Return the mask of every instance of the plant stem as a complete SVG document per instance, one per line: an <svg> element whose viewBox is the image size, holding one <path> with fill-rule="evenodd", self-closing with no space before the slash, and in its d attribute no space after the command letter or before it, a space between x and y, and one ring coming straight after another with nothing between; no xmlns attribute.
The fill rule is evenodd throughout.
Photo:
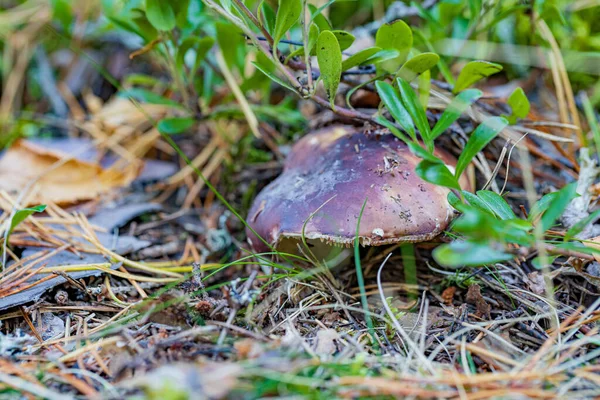
<svg viewBox="0 0 600 400"><path fill-rule="evenodd" d="M264 36L271 46L273 46L274 42L273 38L260 22L256 16L251 12L241 0L234 0L235 3L240 9L252 22L255 26L259 28Z"/></svg>

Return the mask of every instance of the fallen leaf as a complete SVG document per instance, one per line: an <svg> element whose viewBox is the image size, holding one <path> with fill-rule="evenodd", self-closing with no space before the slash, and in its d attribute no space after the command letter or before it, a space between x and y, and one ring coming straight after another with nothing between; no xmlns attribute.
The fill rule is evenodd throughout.
<svg viewBox="0 0 600 400"><path fill-rule="evenodd" d="M5 190L10 194L18 195L33 182L32 193L26 196L27 200L23 206L53 202L62 205L96 198L100 195L116 188L125 186L132 182L138 172L138 168L121 171L111 168L103 169L99 164L72 158L59 165L56 163L71 155L54 150L50 150L26 140L18 140L5 153L0 160L0 190Z"/></svg>
<svg viewBox="0 0 600 400"><path fill-rule="evenodd" d="M479 317L487 317L489 320L490 316L491 306L486 302L481 293L481 287L477 284L473 284L469 286L468 291L466 297L467 302L476 306L476 315Z"/></svg>
<svg viewBox="0 0 600 400"><path fill-rule="evenodd" d="M457 289L455 286L451 286L447 288L442 292L441 296L443 300L445 305L451 305L453 301L453 299Z"/></svg>
<svg viewBox="0 0 600 400"><path fill-rule="evenodd" d="M331 355L335 353L337 349L334 341L339 339L338 333L333 329L320 329L317 334L316 339L315 353L321 356Z"/></svg>
<svg viewBox="0 0 600 400"><path fill-rule="evenodd" d="M535 271L528 274L527 277L526 283L529 289L534 293L540 295L544 295L546 287L543 275L539 271Z"/></svg>

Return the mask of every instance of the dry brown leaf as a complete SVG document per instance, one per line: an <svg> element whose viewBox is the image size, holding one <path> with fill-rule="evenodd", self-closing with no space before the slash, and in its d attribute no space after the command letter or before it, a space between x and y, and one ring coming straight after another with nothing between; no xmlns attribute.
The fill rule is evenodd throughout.
<svg viewBox="0 0 600 400"><path fill-rule="evenodd" d="M0 160L0 189L17 196L33 182L36 181L31 190L31 194L26 196L27 200L22 206L52 202L60 205L69 204L92 199L115 188L128 185L137 176L138 168L123 171L119 171L111 168L103 169L99 164L73 159L57 164L62 160L70 155L48 150L41 146L25 140L17 140L5 153Z"/></svg>
<svg viewBox="0 0 600 400"><path fill-rule="evenodd" d="M170 112L174 110L174 107L160 104L137 104L126 98L115 96L93 115L91 121L95 123L100 123L109 131L116 129L122 126L137 126L141 124L150 124L150 120L159 120Z"/></svg>

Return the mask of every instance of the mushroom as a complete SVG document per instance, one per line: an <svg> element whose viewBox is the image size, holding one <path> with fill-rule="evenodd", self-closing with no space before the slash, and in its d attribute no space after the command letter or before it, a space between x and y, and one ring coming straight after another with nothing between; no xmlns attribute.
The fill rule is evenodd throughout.
<svg viewBox="0 0 600 400"><path fill-rule="evenodd" d="M270 244L281 251L294 252L303 235L311 247L321 242L331 245L350 246L355 239L358 219L364 202L367 201L360 223L358 234L361 245L375 246L395 243L427 241L439 235L449 225L454 213L447 200L448 189L425 182L414 171L421 159L411 153L404 143L391 134L367 135L359 128L338 125L322 129L305 136L295 144L285 163L283 173L258 194L249 212L249 225ZM257 252L269 251L268 246L248 230L248 241ZM456 161L451 155L438 149L435 154L453 169ZM461 180L461 186L468 187L466 180ZM317 257L322 259L323 251Z"/></svg>

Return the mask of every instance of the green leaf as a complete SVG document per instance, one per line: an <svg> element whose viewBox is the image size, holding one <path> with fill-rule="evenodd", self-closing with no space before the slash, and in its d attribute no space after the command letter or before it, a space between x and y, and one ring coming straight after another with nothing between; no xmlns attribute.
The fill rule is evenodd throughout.
<svg viewBox="0 0 600 400"><path fill-rule="evenodd" d="M139 101L147 103L158 104L173 106L179 108L183 108L182 105L175 101L159 95L148 90L140 88L132 88L125 91L120 92L119 96L127 97L131 97Z"/></svg>
<svg viewBox="0 0 600 400"><path fill-rule="evenodd" d="M439 56L435 53L425 52L427 53L422 53L410 59L404 63L398 72L396 76L400 77L408 82L410 82L416 78L419 75L428 70L432 68L437 64L439 60Z"/></svg>
<svg viewBox="0 0 600 400"><path fill-rule="evenodd" d="M108 0L104 0L103 4L106 11L107 18L118 27L135 34L142 38L146 43L150 42L156 38L158 34L158 32L154 26L149 22L145 12L143 10L131 8L131 5L127 4L120 6L122 7L117 6L113 3L107 4Z"/></svg>
<svg viewBox="0 0 600 400"><path fill-rule="evenodd" d="M400 54L398 50L390 49L383 49L378 52L369 58L365 63L365 64L369 63L376 64L389 60L391 60L395 58Z"/></svg>
<svg viewBox="0 0 600 400"><path fill-rule="evenodd" d="M8 238L15 228L17 226L26 219L26 218L35 213L39 213L45 211L47 205L44 204L36 206L22 209L16 211L11 221L7 236L7 244L8 242Z"/></svg>
<svg viewBox="0 0 600 400"><path fill-rule="evenodd" d="M533 258L531 261L532 266L537 269L541 269L545 267L544 266L542 258L538 256L538 257ZM547 265L551 265L559 256L547 256L545 257Z"/></svg>
<svg viewBox="0 0 600 400"><path fill-rule="evenodd" d="M277 10L275 26L273 32L274 48L277 48L277 45L284 36L294 25L299 19L302 12L302 0L279 0L279 6Z"/></svg>
<svg viewBox="0 0 600 400"><path fill-rule="evenodd" d="M52 5L52 20L60 22L65 32L69 32L69 28L73 20L73 11L71 2L67 0L51 0L50 4Z"/></svg>
<svg viewBox="0 0 600 400"><path fill-rule="evenodd" d="M347 32L339 30L332 30L328 32L333 33L337 40L341 51L345 50L351 46L355 39L353 35ZM291 54L288 58L295 56L303 56L305 53L302 47ZM316 55L316 49L311 48L311 55ZM312 31L308 33L310 37ZM317 36L319 33L317 30Z"/></svg>
<svg viewBox="0 0 600 400"><path fill-rule="evenodd" d="M502 248L498 248L497 244L492 243L469 241L457 241L448 244L444 244L437 247L432 254L437 263L444 266L456 268L466 266L478 266L492 264L507 261L514 258L513 254L508 253Z"/></svg>
<svg viewBox="0 0 600 400"><path fill-rule="evenodd" d="M333 33L338 41L341 51L343 51L347 49L352 45L355 40L355 36L348 32L341 30L332 30L331 32Z"/></svg>
<svg viewBox="0 0 600 400"><path fill-rule="evenodd" d="M243 67L245 60L246 43L241 30L234 25L224 22L218 22L215 24L216 32L216 38L227 65L231 68L236 68L241 71Z"/></svg>
<svg viewBox="0 0 600 400"><path fill-rule="evenodd" d="M309 33L308 41L307 45L308 45L309 54L316 54L315 52L315 48L320 32L318 27L314 24L310 26ZM303 50L304 49L299 49L299 50ZM302 55L304 52L302 51Z"/></svg>
<svg viewBox="0 0 600 400"><path fill-rule="evenodd" d="M467 88L478 81L498 72L503 69L501 65L485 61L472 61L467 63L460 73L454 87L453 93L457 93Z"/></svg>
<svg viewBox="0 0 600 400"><path fill-rule="evenodd" d="M394 135L405 143L408 144L412 143L412 139L408 137L399 130L393 123L386 119L382 116L379 116L375 118L376 122L390 130L393 135L394 133Z"/></svg>
<svg viewBox="0 0 600 400"><path fill-rule="evenodd" d="M546 231L552 227L556 221L563 213L569 204L577 195L577 182L573 182L565 186L557 192L557 194L550 203L546 211L542 216L540 223L542 232Z"/></svg>
<svg viewBox="0 0 600 400"><path fill-rule="evenodd" d="M156 85L161 85L161 80L153 76L148 75L144 74L137 74L133 73L127 75L124 79L124 86L143 86L152 87Z"/></svg>
<svg viewBox="0 0 600 400"><path fill-rule="evenodd" d="M196 71L200 64L204 59L209 50L213 47L215 40L210 37L199 38L195 37L188 37L182 42L177 51L176 60L176 65L178 69L181 69L184 65L186 53L192 48L196 53L194 65L191 69L192 74Z"/></svg>
<svg viewBox="0 0 600 400"><path fill-rule="evenodd" d="M172 118L165 118L158 122L157 127L160 133L167 134L179 134L188 131L192 127L195 122L194 118L188 117L176 117Z"/></svg>
<svg viewBox="0 0 600 400"><path fill-rule="evenodd" d="M503 243L515 243L520 245L529 246L534 242L534 235L530 234L533 227L531 223L520 219L500 220L488 211L465 204L461 205L459 204L457 208L462 212L461 216L452 223L452 230L465 236L477 240L491 240Z"/></svg>
<svg viewBox="0 0 600 400"><path fill-rule="evenodd" d="M407 144L407 145L412 153L418 157L431 162L434 163L443 163L443 161L436 156L436 155L429 152L421 146L415 141L416 142L411 142Z"/></svg>
<svg viewBox="0 0 600 400"><path fill-rule="evenodd" d="M266 2L262 1L258 9L259 11L259 20L262 19L263 27L272 35L275 25L276 15L272 7Z"/></svg>
<svg viewBox="0 0 600 400"><path fill-rule="evenodd" d="M223 8L224 9L229 12L231 12L232 6L232 0L218 0Z"/></svg>
<svg viewBox="0 0 600 400"><path fill-rule="evenodd" d="M565 235L563 240L566 242L580 233L590 224L597 220L600 216L600 210L596 210L585 218L579 221L568 230Z"/></svg>
<svg viewBox="0 0 600 400"><path fill-rule="evenodd" d="M26 218L35 213L39 213L45 211L47 205L43 204L37 206L21 209L15 212L10 224L9 233L10 235L16 226L17 226L26 219Z"/></svg>
<svg viewBox="0 0 600 400"><path fill-rule="evenodd" d="M424 109L428 109L431 87L431 70L426 70L418 76L417 83L417 89L419 101L421 105Z"/></svg>
<svg viewBox="0 0 600 400"><path fill-rule="evenodd" d="M493 210L491 209L489 205L480 198L474 194L467 191L462 191L463 196L470 206L476 208L493 216L494 214ZM457 208L460 212L460 208L454 207Z"/></svg>
<svg viewBox="0 0 600 400"><path fill-rule="evenodd" d="M483 93L477 89L467 89L458 94L452 101L444 111L432 131L432 140L434 140L450 127L471 104L481 97Z"/></svg>
<svg viewBox="0 0 600 400"><path fill-rule="evenodd" d="M456 178L444 163L438 162L432 162L428 160L423 160L417 165L416 170L417 175L427 182L446 187L460 190L460 186Z"/></svg>
<svg viewBox="0 0 600 400"><path fill-rule="evenodd" d="M399 92L390 84L384 81L376 81L375 84L377 91L381 99L392 116L405 132L407 132L412 140L416 141L417 139L412 118L402 103Z"/></svg>
<svg viewBox="0 0 600 400"><path fill-rule="evenodd" d="M342 71L345 71L357 66L361 65L366 62L374 55L378 53L382 49L375 46L360 51L352 55L342 62Z"/></svg>
<svg viewBox="0 0 600 400"><path fill-rule="evenodd" d="M503 220L508 220L517 218L513 211L509 205L503 197L496 193L491 191L481 190L477 191L477 195L484 203L488 205L489 209L499 218Z"/></svg>
<svg viewBox="0 0 600 400"><path fill-rule="evenodd" d="M456 178L460 177L468 165L475 156L479 152L495 137L507 126L508 122L503 117L490 117L478 126L469 138L458 160L456 167Z"/></svg>
<svg viewBox="0 0 600 400"><path fill-rule="evenodd" d="M146 0L146 15L149 22L158 30L167 31L174 29L176 25L176 20L175 13L170 3L171 2L160 0Z"/></svg>
<svg viewBox="0 0 600 400"><path fill-rule="evenodd" d="M320 31L324 31L333 29L330 23L327 19L322 13L322 8L317 9L315 5L309 3L308 7L311 14L311 21L315 23L318 27Z"/></svg>
<svg viewBox="0 0 600 400"><path fill-rule="evenodd" d="M567 24L564 16L561 11L553 1L548 1L543 0L539 1L535 1L535 7L538 13L539 18L548 21L558 21L560 24L565 25Z"/></svg>
<svg viewBox="0 0 600 400"><path fill-rule="evenodd" d="M274 71L275 70L275 66L272 61L272 60L264 58L258 57L256 61L252 62L255 67L265 75L278 84L283 87L284 87L293 92L296 90L293 87L283 80L276 75Z"/></svg>
<svg viewBox="0 0 600 400"><path fill-rule="evenodd" d="M528 221L535 222L548 208L552 202L553 202L554 198L558 196L558 192L552 192L545 195L540 199L532 206L528 215Z"/></svg>
<svg viewBox="0 0 600 400"><path fill-rule="evenodd" d="M403 20L398 20L394 22L385 24L380 27L376 34L376 46L385 49L399 50L399 55L395 59L380 63L381 69L389 73L393 73L397 71L406 59L413 43L413 38L411 29Z"/></svg>
<svg viewBox="0 0 600 400"><path fill-rule="evenodd" d="M189 21L188 16L190 10L190 6L191 0L178 0L180 1L173 2L172 5L176 20L176 26L180 28L185 28ZM193 11L193 5L192 8Z"/></svg>
<svg viewBox="0 0 600 400"><path fill-rule="evenodd" d="M317 59L322 78L332 107L334 107L335 96L341 79L342 65L342 55L338 41L335 35L330 31L325 31L320 33L317 43Z"/></svg>
<svg viewBox="0 0 600 400"><path fill-rule="evenodd" d="M517 119L521 118L525 118L529 114L530 108L530 104L522 88L517 87L508 98L507 103L511 108L511 115L506 117L510 124L516 123Z"/></svg>
<svg viewBox="0 0 600 400"><path fill-rule="evenodd" d="M397 78L396 80L403 104L417 127L429 151L432 152L433 146L431 139L431 131L425 110L422 106L416 94L408 82L407 82L401 78Z"/></svg>

